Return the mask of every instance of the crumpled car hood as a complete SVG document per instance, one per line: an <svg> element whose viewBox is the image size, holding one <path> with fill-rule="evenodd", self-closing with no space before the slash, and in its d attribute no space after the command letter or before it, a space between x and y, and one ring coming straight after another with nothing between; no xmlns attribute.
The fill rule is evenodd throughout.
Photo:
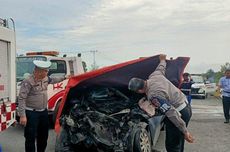
<svg viewBox="0 0 230 152"><path fill-rule="evenodd" d="M142 58L122 63L106 67L96 70L79 75L71 78L70 79L66 87L65 93L62 100L62 104L60 106L57 117L58 119L64 110L65 110L66 106L65 106L69 99L77 94L77 90L89 88L94 87L112 87L124 90L128 90L128 83L130 79L134 77L138 77L143 79L147 79L150 74L155 70L159 63L159 55L150 57ZM173 60L167 60L166 76L171 82L177 86L180 86L182 76L184 69L188 62L190 58L188 57L179 57ZM55 129L58 133L60 127L58 121L56 121Z"/></svg>

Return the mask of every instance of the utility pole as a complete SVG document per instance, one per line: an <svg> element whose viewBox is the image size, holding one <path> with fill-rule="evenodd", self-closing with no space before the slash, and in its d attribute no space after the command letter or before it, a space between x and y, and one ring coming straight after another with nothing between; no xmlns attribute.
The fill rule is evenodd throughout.
<svg viewBox="0 0 230 152"><path fill-rule="evenodd" d="M97 68L96 67L96 62L95 55L97 51L98 53L98 50L92 50L89 52L93 53L93 69Z"/></svg>

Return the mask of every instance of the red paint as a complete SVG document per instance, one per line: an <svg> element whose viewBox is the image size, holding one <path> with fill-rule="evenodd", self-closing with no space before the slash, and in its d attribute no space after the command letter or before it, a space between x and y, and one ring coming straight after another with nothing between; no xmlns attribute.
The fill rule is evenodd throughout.
<svg viewBox="0 0 230 152"><path fill-rule="evenodd" d="M61 91L53 96L48 100L48 109L52 109L55 105L58 99L62 98L63 94L64 96L64 91L65 90Z"/></svg>
<svg viewBox="0 0 230 152"><path fill-rule="evenodd" d="M5 122L1 124L1 130L5 130L6 128L6 122Z"/></svg>
<svg viewBox="0 0 230 152"><path fill-rule="evenodd" d="M15 111L16 109L16 105L17 104L13 103L11 105L11 111Z"/></svg>
<svg viewBox="0 0 230 152"><path fill-rule="evenodd" d="M12 120L11 119L11 112L7 112L9 113L6 113L6 121Z"/></svg>
<svg viewBox="0 0 230 152"><path fill-rule="evenodd" d="M62 87L63 83L55 83L57 84L53 84L53 90L58 89L63 89L63 85Z"/></svg>

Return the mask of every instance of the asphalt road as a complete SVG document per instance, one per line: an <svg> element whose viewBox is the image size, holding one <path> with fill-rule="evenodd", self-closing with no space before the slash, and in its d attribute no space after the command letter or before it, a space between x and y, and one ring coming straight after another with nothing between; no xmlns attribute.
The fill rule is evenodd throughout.
<svg viewBox="0 0 230 152"><path fill-rule="evenodd" d="M224 119L222 105L222 101L219 99L212 97L207 98L209 99L204 100L200 100L194 99L192 104L193 112L192 120L190 122L189 129L194 136L195 138L195 143L191 144L186 143L185 148L185 152L230 152L230 123L228 124L224 124Z"/></svg>
<svg viewBox="0 0 230 152"><path fill-rule="evenodd" d="M195 138L195 143L191 144L185 143L185 152L230 152L230 124L223 124L224 120L223 116L221 100L213 97L209 97L209 98L205 100L201 99L193 99L192 104L193 112L193 116L191 120L189 125L189 129ZM17 127L12 127L5 131L0 133L0 143L2 147L2 152L24 152L24 146L23 127L19 126L15 126ZM55 133L53 129L50 129L49 134L49 139L47 148L46 152L54 152L55 138Z"/></svg>
<svg viewBox="0 0 230 152"><path fill-rule="evenodd" d="M24 152L24 133L24 129L23 127L18 125L19 126L9 128L9 129L0 133L0 143L2 147L2 152ZM54 152L54 148L56 137L55 133L53 129L50 129L49 134L48 144L47 147L46 152Z"/></svg>

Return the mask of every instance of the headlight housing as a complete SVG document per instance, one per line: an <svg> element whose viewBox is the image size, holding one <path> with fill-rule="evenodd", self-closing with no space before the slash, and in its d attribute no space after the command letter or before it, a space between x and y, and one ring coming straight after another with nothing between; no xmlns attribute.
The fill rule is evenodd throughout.
<svg viewBox="0 0 230 152"><path fill-rule="evenodd" d="M199 93L205 93L205 88L203 87L199 89L198 92Z"/></svg>

